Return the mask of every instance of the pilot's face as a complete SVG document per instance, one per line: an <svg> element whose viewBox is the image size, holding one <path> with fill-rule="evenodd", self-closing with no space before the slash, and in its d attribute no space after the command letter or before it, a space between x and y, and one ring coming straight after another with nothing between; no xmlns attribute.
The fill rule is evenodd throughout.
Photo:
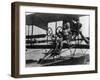
<svg viewBox="0 0 100 80"><path fill-rule="evenodd" d="M70 23L68 21L67 24L68 28L70 28Z"/></svg>

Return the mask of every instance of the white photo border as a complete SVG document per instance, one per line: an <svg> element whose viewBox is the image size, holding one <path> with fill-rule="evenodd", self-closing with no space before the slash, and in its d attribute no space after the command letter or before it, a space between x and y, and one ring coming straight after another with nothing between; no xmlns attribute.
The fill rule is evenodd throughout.
<svg viewBox="0 0 100 80"><path fill-rule="evenodd" d="M89 9L80 9L76 8L78 9L72 8L62 8L52 7L48 7L32 6L20 6L19 9L19 15L20 13L19 20L20 21L19 28L20 31L19 40L20 38L19 43L20 41L19 46L19 70L20 68L19 73L20 75L25 74L36 74L51 73L64 72L68 72L83 71L95 70L95 51L96 53L95 44L96 44L95 41L96 40L95 37L95 23L96 25L95 20L95 10ZM59 13L64 14L78 14L89 15L90 17L90 54L91 52L90 57L90 64L88 65L77 65L71 66L73 65L69 66L58 66L42 67L25 67L25 12L34 12L49 13L57 13L61 14Z"/></svg>

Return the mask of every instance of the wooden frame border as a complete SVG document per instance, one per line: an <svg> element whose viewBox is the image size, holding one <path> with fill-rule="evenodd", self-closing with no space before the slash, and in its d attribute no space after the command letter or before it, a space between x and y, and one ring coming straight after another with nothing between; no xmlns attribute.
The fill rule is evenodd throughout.
<svg viewBox="0 0 100 80"><path fill-rule="evenodd" d="M98 30L97 25L98 24L97 21L98 23L97 18L97 12L98 14L97 9L97 7L91 6L87 6L71 5L66 5L50 4L36 3L20 2L13 2L11 5L11 76L16 78L29 77L35 77L48 76L52 76L65 75L78 74L93 73L97 73L98 69L97 71L97 50L98 52L97 48L98 50L97 43L98 45L97 40L98 40L97 35L98 37L97 32L97 28ZM96 36L95 45L95 70L87 71L81 71L71 72L67 72L51 73L35 74L31 74L23 75L25 74L21 75L19 73L19 34L20 36L19 27L19 14L20 16L19 11L19 6L23 6L21 5L26 6L40 6L51 7L66 8L82 9L88 9L95 10L95 38Z"/></svg>

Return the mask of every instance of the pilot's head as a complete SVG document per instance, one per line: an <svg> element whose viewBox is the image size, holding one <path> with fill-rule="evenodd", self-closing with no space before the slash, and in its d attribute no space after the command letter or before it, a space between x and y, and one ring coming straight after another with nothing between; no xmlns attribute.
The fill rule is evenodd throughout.
<svg viewBox="0 0 100 80"><path fill-rule="evenodd" d="M70 22L66 22L64 25L63 29L66 30L64 29L69 29L70 27Z"/></svg>

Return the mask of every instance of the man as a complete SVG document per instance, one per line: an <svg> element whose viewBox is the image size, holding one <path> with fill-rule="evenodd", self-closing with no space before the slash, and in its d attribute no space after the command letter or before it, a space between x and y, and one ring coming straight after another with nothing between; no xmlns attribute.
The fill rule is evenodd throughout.
<svg viewBox="0 0 100 80"><path fill-rule="evenodd" d="M70 26L71 28L70 22L66 22L63 27L63 43L69 43L69 42L71 38L71 33Z"/></svg>
<svg viewBox="0 0 100 80"><path fill-rule="evenodd" d="M73 18L72 20L72 24L71 29L72 35L78 35L79 33L79 31L82 26L83 25L79 22L79 18Z"/></svg>

